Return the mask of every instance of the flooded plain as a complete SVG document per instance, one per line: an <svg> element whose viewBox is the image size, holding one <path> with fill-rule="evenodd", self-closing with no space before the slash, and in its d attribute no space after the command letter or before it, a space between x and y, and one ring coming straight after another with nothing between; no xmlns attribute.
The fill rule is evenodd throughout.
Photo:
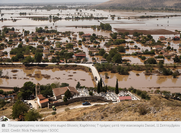
<svg viewBox="0 0 181 133"><path fill-rule="evenodd" d="M157 88L158 88L161 90L167 90L171 92L180 92L181 94L181 76L176 77L178 78L173 78L173 76L165 76L149 75L151 76L145 75L143 71L132 71L128 74L130 75L121 75L117 73L105 72L101 72L100 74L102 78L106 85L110 86L115 87L116 83L116 79L118 79L118 83L120 88L128 88L132 86L132 87L137 88L143 90L149 91L154 90ZM105 78L105 73L108 73L109 80Z"/></svg>
<svg viewBox="0 0 181 133"><path fill-rule="evenodd" d="M92 73L84 72L86 71L76 70L61 70L57 68L49 69L29 69L31 70L24 68L17 68L11 69L13 68L7 68L1 67L0 69L1 69L3 73L1 78L0 79L0 86L13 87L17 86L18 87L22 87L24 83L30 81L36 84L38 83L44 85L54 83L54 82L67 83L71 86L76 86L77 82L81 82L79 83L83 86L92 87L94 87L95 83L94 84ZM5 76L4 78L2 77Z"/></svg>
<svg viewBox="0 0 181 133"><path fill-rule="evenodd" d="M73 9L61 10L49 10L51 11L43 10L17 9L7 10L1 9L1 17L4 21L0 21L0 29L3 29L3 27L14 27L18 31L22 33L23 30L28 30L31 32L35 32L36 27L43 27L48 26L48 29L54 29L60 32L70 31L77 35L76 40L81 40L78 32L82 31L85 33L95 34L110 37L110 32L108 31L96 30L90 27L96 25L100 25L100 22L105 23L109 23L112 27L113 32L116 32L115 28L133 30L137 29L144 30L151 30L153 29L158 30L162 29L167 30L174 32L177 30L181 30L181 13L177 12L169 12L171 13L163 12L128 12L118 11L96 10L89 10L81 9L77 10ZM93 77L91 73L87 73L79 70L77 71L72 70L62 71L58 69L43 70L37 69L33 69L29 70L25 69L17 69L16 68L17 72L12 72L12 69L2 67L3 75L9 78L0 78L0 86L7 86L12 87L17 86L21 87L25 82L30 81L35 83L46 84L56 82L64 83L63 82L69 83L72 87L76 85L79 80L82 86L92 87L96 86L93 80L92 82ZM100 74L103 79L108 86L115 86L116 79L118 79L120 88L133 86L137 88L148 90L148 88L155 87L160 87L160 89L168 90L172 92L181 92L181 75L177 78L172 78L172 76L158 76L156 75L146 76L143 71L131 71L129 75L123 75L115 74L108 72L110 79L105 79L104 72ZM126 50L124 54L131 54L135 52L140 52L146 50L146 49L151 50L151 46L146 46L133 40L129 38L125 41L132 41L135 43L127 43L119 45L121 46L127 46L133 48L136 46L141 49L131 49ZM84 44L80 46L78 45L73 47L84 51L89 62L92 62L92 57L98 58L98 62L103 57L99 56L89 56L88 46L87 48ZM130 64L139 64L143 65L145 62L136 56L123 56L123 59L129 60ZM174 48L178 53L179 45L180 41L169 41L169 44L167 41L163 48L170 46ZM172 38L179 34L154 34L152 39L158 40L160 36L164 36L167 38ZM107 52L112 48L116 47L118 46L105 47L104 45L107 40L99 42L100 48L104 48ZM80 19L76 20L75 17L90 17L88 16L101 17L105 17L102 19ZM1 51L7 51L8 55L4 57L13 57L10 54L12 47L8 47ZM169 59L165 58L164 61L168 64L173 63L173 58ZM141 19L140 16L158 16L158 18L147 18ZM61 42L71 41L68 38L68 37L62 37ZM49 16L60 17L61 19L55 21ZM47 20L37 20L32 18L40 18L42 17L47 18ZM28 45L24 39L23 40L23 44ZM20 15L20 13L26 13L26 15ZM98 44L90 44L91 47ZM33 47L37 47L38 43L37 41L35 46ZM155 56L150 56L144 55L147 57L153 57ZM114 18L110 17L115 14ZM50 41L52 39L46 39ZM55 47L55 44L51 46ZM177 17L173 15L178 15ZM19 46L17 44L15 47ZM133 35L129 35L130 37Z"/></svg>

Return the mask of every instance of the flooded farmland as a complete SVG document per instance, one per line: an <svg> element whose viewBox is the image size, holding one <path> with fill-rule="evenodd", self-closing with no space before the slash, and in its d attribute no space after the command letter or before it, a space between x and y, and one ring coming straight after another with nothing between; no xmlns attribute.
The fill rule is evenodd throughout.
<svg viewBox="0 0 181 133"><path fill-rule="evenodd" d="M178 78L174 78L171 76L165 76L149 75L145 75L143 71L131 71L129 75L121 75L117 73L105 72L101 72L100 74L102 78L106 85L114 87L116 84L116 79L118 79L119 87L124 88L128 88L132 86L132 87L137 88L143 90L149 91L154 90L157 88L158 88L161 90L166 90L172 92L177 92L181 93L181 76L176 77ZM109 73L108 74L109 79L105 79L105 73Z"/></svg>
<svg viewBox="0 0 181 133"><path fill-rule="evenodd" d="M31 70L23 68L21 69L16 68L14 69L7 68L1 67L3 68L0 68L2 70L3 74L2 76L5 76L5 78L0 77L0 86L15 87L13 86L22 87L24 83L30 81L36 84L38 83L44 85L54 83L54 82L67 83L71 86L76 86L77 82L81 82L79 83L83 86L92 87L94 87L94 81L92 81L93 76L92 75L91 73L88 73L84 71L78 70L61 70L56 68L52 69L29 69ZM6 78L7 77L9 78Z"/></svg>

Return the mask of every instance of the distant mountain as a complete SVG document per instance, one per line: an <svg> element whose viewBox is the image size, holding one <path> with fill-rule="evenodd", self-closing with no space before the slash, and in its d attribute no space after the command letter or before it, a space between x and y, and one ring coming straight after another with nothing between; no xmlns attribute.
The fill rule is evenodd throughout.
<svg viewBox="0 0 181 133"><path fill-rule="evenodd" d="M168 7L181 8L181 0L108 0L110 1L106 2L96 5L96 7L104 8L117 7L115 8L124 7L133 7L131 8L140 7L149 8L153 8Z"/></svg>

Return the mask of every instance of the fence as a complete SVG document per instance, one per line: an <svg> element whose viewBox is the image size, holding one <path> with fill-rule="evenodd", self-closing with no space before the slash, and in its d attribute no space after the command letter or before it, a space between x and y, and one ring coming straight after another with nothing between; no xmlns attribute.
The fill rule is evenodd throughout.
<svg viewBox="0 0 181 133"><path fill-rule="evenodd" d="M48 108L52 108L52 106L56 106L67 105L71 103L82 101L82 102L86 100L88 100L92 102L95 102L99 100L101 101L108 102L112 102L109 100L104 99L104 97L98 96L91 96L89 97L81 97L70 99L66 102L59 102L52 104L48 104Z"/></svg>

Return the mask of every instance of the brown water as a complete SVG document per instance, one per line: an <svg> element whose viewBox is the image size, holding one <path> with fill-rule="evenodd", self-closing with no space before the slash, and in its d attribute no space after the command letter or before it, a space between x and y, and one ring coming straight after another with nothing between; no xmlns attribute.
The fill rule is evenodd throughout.
<svg viewBox="0 0 181 133"><path fill-rule="evenodd" d="M148 88L159 87L160 87L160 90L168 90L172 92L181 92L181 76L177 77L179 78L174 78L171 76L158 76L154 75L146 76L143 71L132 71L131 70L130 75L120 75L116 73L107 72L109 77L109 79L105 79L105 72L101 72L100 74L102 78L106 85L110 86L115 87L116 83L116 79L118 79L119 87L123 88L125 87L127 88L132 86L132 87L144 90L151 90ZM139 76L135 75L138 74L139 74Z"/></svg>
<svg viewBox="0 0 181 133"><path fill-rule="evenodd" d="M69 83L69 85L75 87L78 81L82 86L93 87L95 83L92 81L93 75L92 77L92 73L88 73L84 71L78 70L60 70L56 68L52 69L34 69L28 70L24 68L20 69L18 69L14 68L19 71L15 72L11 72L12 69L8 68L1 67L0 69L3 71L3 76L7 76L11 78L11 79L0 78L0 86L6 86L13 87L15 86L22 87L25 82L31 81L36 84L37 83L39 83L45 85L49 83L60 82L60 84L63 83ZM45 79L43 75L50 75L50 77L48 80L46 77ZM29 77L31 76L27 76L31 74L33 76ZM36 73L39 76L35 76ZM13 79L13 77L16 77L16 79Z"/></svg>
<svg viewBox="0 0 181 133"><path fill-rule="evenodd" d="M127 19L128 17L141 16L147 14L145 15L160 16L173 15L178 14L176 15L181 15L181 13L155 12L130 12L114 11L108 12L110 11L96 10L95 11L89 10L82 10L82 12L74 10L75 9L65 10L53 10L49 11L45 10L36 10L38 11L32 10L23 10L20 9L16 10L1 10L1 13L4 13L3 19L4 18L10 19L9 20L2 22L0 22L0 27L5 25L8 26L14 26L21 30L25 28L31 31L34 31L36 26L37 27L42 26L46 26L55 28L55 26L57 26L59 31L63 29L67 26L71 26L75 25L79 26L92 25L98 25L101 23L97 21L99 20L81 20L77 21L67 20L60 20L55 22L47 21L36 21L25 17L30 16L28 17L37 16L44 16L48 17L49 15L56 16L57 16L57 13L61 14L57 17L66 18L64 17L80 16L78 17L85 16L90 16L91 14L96 17L108 17L108 19L100 20L101 22L106 23L111 23L112 27L115 28L137 29L165 29L174 31L177 30L181 30L181 25L180 21L181 17L160 18L144 19ZM28 14L25 16L20 16L19 13L21 12L25 12ZM115 21L111 19L110 15L116 15ZM11 17L19 20L15 21L17 22L12 22ZM118 21L117 17L121 17L120 21L119 19Z"/></svg>

